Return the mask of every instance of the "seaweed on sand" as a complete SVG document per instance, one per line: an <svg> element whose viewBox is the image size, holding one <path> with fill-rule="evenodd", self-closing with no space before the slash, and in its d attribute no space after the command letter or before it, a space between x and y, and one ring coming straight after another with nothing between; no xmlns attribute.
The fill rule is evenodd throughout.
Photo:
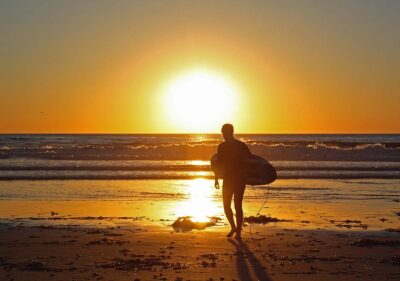
<svg viewBox="0 0 400 281"><path fill-rule="evenodd" d="M394 256L385 258L381 260L381 263L383 263L395 265L400 266L400 255L396 255Z"/></svg>
<svg viewBox="0 0 400 281"><path fill-rule="evenodd" d="M351 243L351 245L361 247L381 246L392 246L390 247L400 246L400 240L376 239L365 238L361 238Z"/></svg>
<svg viewBox="0 0 400 281"><path fill-rule="evenodd" d="M220 220L220 218L216 217L210 217L208 222L196 222L192 220L192 217L188 216L184 216L186 217L179 217L172 225L175 231L180 231L184 232L194 230L202 230L206 228L207 227L215 226Z"/></svg>
<svg viewBox="0 0 400 281"><path fill-rule="evenodd" d="M400 227L398 228L389 228L385 229L385 232L393 232L400 233Z"/></svg>
<svg viewBox="0 0 400 281"><path fill-rule="evenodd" d="M246 217L244 218L244 222L249 223L262 224L266 224L272 222L290 222L291 220L280 219L272 217L268 217L264 215L260 215L258 216L252 216Z"/></svg>

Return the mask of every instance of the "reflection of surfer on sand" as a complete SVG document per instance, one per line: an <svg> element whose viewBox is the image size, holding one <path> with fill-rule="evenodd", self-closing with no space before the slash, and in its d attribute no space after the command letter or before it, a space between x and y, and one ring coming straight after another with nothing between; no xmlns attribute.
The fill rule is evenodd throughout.
<svg viewBox="0 0 400 281"><path fill-rule="evenodd" d="M235 237L241 239L241 234L243 219L243 212L242 205L243 197L246 185L245 163L245 158L251 154L249 149L245 143L234 138L233 134L234 130L233 125L229 124L223 124L221 131L225 140L225 141L218 146L218 152L219 164L222 166L224 175L223 186L222 190L224 210L226 216L231 226L231 231L226 235L229 237L236 233ZM235 224L231 207L232 196L234 199L234 203L236 214L236 226ZM217 172L215 174L215 187L219 189L219 184L218 180L219 176Z"/></svg>

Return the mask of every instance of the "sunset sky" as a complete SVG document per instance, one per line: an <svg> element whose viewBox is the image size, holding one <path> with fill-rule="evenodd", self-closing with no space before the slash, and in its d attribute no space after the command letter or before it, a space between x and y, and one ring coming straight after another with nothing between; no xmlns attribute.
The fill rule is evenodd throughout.
<svg viewBox="0 0 400 281"><path fill-rule="evenodd" d="M0 1L0 133L153 133L218 132L222 122L233 122L240 133L400 133L400 1L145 1Z"/></svg>

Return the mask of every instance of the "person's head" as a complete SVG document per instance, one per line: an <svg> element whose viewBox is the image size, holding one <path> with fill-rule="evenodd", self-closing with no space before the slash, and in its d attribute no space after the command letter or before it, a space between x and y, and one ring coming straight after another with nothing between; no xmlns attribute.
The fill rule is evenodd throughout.
<svg viewBox="0 0 400 281"><path fill-rule="evenodd" d="M227 123L222 126L221 131L225 140L228 140L233 139L234 128L232 124Z"/></svg>

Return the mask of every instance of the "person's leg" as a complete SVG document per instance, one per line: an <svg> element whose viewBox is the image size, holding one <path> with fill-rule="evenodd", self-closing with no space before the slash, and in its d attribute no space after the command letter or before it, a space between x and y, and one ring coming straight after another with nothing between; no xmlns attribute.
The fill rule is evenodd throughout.
<svg viewBox="0 0 400 281"><path fill-rule="evenodd" d="M243 210L242 205L245 188L245 185L241 185L236 188L234 194L234 203L236 215L236 221L237 225L236 236L237 238L241 238L241 234L243 221Z"/></svg>
<svg viewBox="0 0 400 281"><path fill-rule="evenodd" d="M233 214L231 207L231 203L233 194L233 189L231 188L226 187L226 185L224 185L222 189L223 202L224 210L226 216L229 222L231 227L231 231L227 234L227 237L231 237L236 231L236 226L234 221Z"/></svg>

